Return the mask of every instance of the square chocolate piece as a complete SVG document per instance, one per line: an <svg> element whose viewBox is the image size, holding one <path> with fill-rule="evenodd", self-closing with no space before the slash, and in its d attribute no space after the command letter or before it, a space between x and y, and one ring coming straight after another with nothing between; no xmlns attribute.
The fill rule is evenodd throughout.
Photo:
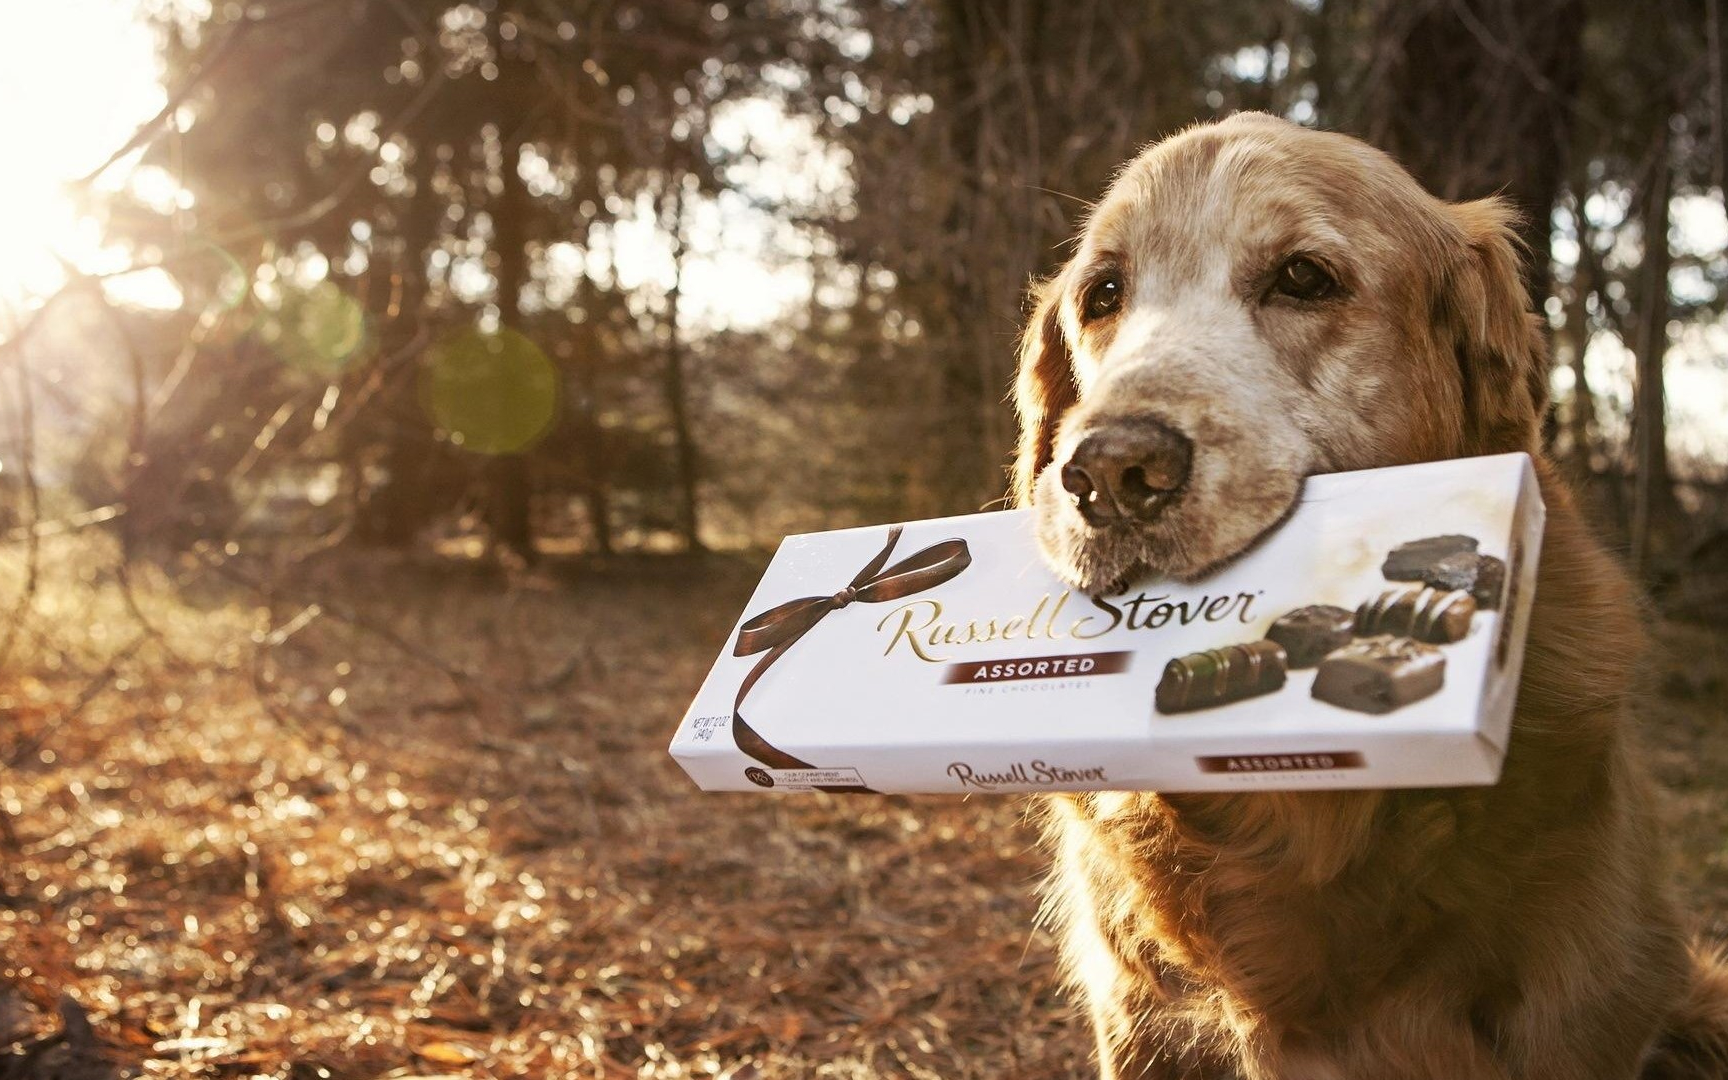
<svg viewBox="0 0 1728 1080"><path fill-rule="evenodd" d="M1471 591L1480 609L1487 610L1498 610L1505 591L1506 577L1506 564L1499 559L1491 556L1479 556L1476 581Z"/></svg>
<svg viewBox="0 0 1728 1080"><path fill-rule="evenodd" d="M1278 643L1286 650L1290 669L1301 669L1315 666L1329 653L1351 642L1355 617L1353 611L1330 605L1313 605L1294 610L1277 619L1267 631L1267 639Z"/></svg>
<svg viewBox="0 0 1728 1080"><path fill-rule="evenodd" d="M1505 565L1499 558L1472 553L1459 553L1440 560L1432 566L1422 579L1424 584L1439 590L1469 592L1480 610L1492 610L1498 608L1505 581Z"/></svg>
<svg viewBox="0 0 1728 1080"><path fill-rule="evenodd" d="M1434 565L1451 556L1466 553L1474 554L1479 546L1475 538L1463 535L1451 534L1413 541L1399 546L1388 555L1383 564L1383 575L1391 581L1421 581Z"/></svg>
<svg viewBox="0 0 1728 1080"><path fill-rule="evenodd" d="M1363 639L1333 653L1320 663L1311 692L1315 698L1346 709L1381 715L1434 694L1443 686L1445 659L1439 649L1407 638L1383 636Z"/></svg>
<svg viewBox="0 0 1728 1080"><path fill-rule="evenodd" d="M1425 573L1422 579L1423 583L1438 590L1471 592L1476 586L1482 557L1472 552L1462 552L1442 559L1432 565Z"/></svg>

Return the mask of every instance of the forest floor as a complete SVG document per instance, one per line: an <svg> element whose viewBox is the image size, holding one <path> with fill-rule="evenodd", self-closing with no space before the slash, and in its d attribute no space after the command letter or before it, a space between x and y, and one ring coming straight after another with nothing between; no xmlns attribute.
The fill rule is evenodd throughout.
<svg viewBox="0 0 1728 1080"><path fill-rule="evenodd" d="M36 621L0 665L0 1063L0 1078L149 1076L396 1077L1064 1078L1089 1075L1089 1035L1058 989L1051 940L1036 927L1037 833L1023 798L720 795L697 793L664 751L674 726L748 596L758 565L724 557L567 563L515 574L452 560L330 556L288 569L204 558L116 577L83 541L51 550L37 582ZM1663 628L1647 724L1678 845L1677 870L1702 927L1728 930L1728 635L1689 625Z"/></svg>

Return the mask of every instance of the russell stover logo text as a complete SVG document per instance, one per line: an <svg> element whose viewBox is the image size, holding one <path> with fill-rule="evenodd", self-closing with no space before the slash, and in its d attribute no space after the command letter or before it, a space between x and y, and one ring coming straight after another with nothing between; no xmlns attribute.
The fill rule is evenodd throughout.
<svg viewBox="0 0 1728 1080"><path fill-rule="evenodd" d="M946 770L947 774L957 780L963 788L990 790L1009 785L1022 787L1057 784L1100 783L1108 782L1103 767L1077 769L1058 766L1036 759L1030 762L1016 762L1006 768L982 773L966 762L951 763Z"/></svg>
<svg viewBox="0 0 1728 1080"><path fill-rule="evenodd" d="M890 635L883 654L892 655L904 642L904 648L925 662L940 663L949 661L948 648L1015 640L1093 640L1119 629L1152 632L1170 624L1185 625L1200 621L1213 623L1234 620L1244 624L1254 621L1253 603L1262 594L1245 592L1201 596L1173 602L1168 596L1141 593L1131 598L1086 598L1092 610L1081 609L1080 614L1065 614L1073 595L1066 590L1054 596L1045 594L1030 611L1006 616L960 619L948 617L940 600L915 599L891 609L879 622L876 631Z"/></svg>

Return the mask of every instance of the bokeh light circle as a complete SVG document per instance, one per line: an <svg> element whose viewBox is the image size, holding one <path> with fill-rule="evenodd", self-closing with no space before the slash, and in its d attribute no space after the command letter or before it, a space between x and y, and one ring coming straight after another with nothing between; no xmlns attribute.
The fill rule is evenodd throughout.
<svg viewBox="0 0 1728 1080"><path fill-rule="evenodd" d="M522 452L538 442L552 427L559 406L557 370L541 349L525 336L506 327L490 332L470 327L442 340L431 351L422 374L422 399L434 422L464 449L490 455Z"/></svg>
<svg viewBox="0 0 1728 1080"><path fill-rule="evenodd" d="M351 361L363 353L368 341L368 321L363 307L332 282L324 281L308 289L288 292L275 309L265 313L259 324L258 336L286 364L320 377L333 377L341 373Z"/></svg>

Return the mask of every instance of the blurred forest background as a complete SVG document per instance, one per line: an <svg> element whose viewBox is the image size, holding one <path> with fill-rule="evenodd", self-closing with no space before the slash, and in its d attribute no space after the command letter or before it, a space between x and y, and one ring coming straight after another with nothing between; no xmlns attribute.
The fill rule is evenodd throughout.
<svg viewBox="0 0 1728 1080"><path fill-rule="evenodd" d="M1025 284L1055 266L1085 204L1141 145L1196 120L1254 108L1369 137L1449 198L1505 191L1528 217L1532 289L1554 332L1555 443L1651 571L1666 570L1727 519L1728 411L1722 49L1717 4L1255 2L1150 4L1132 14L1096 3L631 2L272 0L244 4L157 0L141 5L161 44L160 114L81 184L84 207L131 260L71 277L45 310L11 312L26 328L8 334L4 514L11 530L95 514L128 540L167 544L309 541L404 548L466 535L534 560L539 550L596 553L760 546L791 530L977 510L1001 496L1012 418L1003 404ZM128 306L97 280L146 275L166 313Z"/></svg>
<svg viewBox="0 0 1728 1080"><path fill-rule="evenodd" d="M1063 1012L1028 884L1038 864L1017 807L1001 803L696 798L662 754L665 739L748 592L762 549L790 531L960 513L998 504L1013 427L1006 394L1026 282L1056 266L1086 204L1143 144L1195 121L1253 108L1369 138L1451 199L1503 192L1525 213L1531 291L1553 337L1551 443L1664 619L1651 669L1651 740L1670 788L1684 884L1706 924L1727 912L1728 664L1728 242L1724 32L1720 0L1162 0L1130 5L1071 0L75 0L84 28L123 22L147 38L148 80L121 86L117 66L82 71L84 89L130 106L125 135L52 178L65 207L0 207L0 323L0 1076L153 1075L1081 1076L1086 1038ZM0 112L37 121L0 149L0 196L68 129L54 88L1 82ZM14 45L55 59L79 44L23 35Z"/></svg>

